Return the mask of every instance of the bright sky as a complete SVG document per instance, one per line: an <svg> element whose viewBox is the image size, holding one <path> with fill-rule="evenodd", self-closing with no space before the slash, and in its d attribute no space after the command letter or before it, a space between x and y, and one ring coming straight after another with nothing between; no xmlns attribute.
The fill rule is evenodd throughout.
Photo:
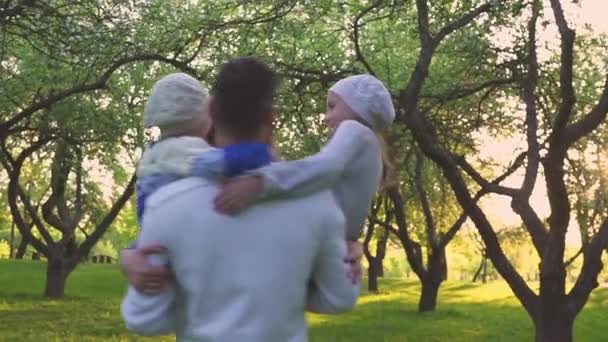
<svg viewBox="0 0 608 342"><path fill-rule="evenodd" d="M580 6L573 5L570 1L562 1L569 23L574 25L580 30L584 24L590 24L593 30L598 33L608 33L608 21L606 15L608 8L608 0L582 0ZM481 154L483 159L492 158L502 165L507 165L514 159L514 153L508 152L525 146L525 141L522 136L516 136L512 138L498 140L483 134L480 138L486 140L482 147ZM497 229L521 224L519 217L511 211L509 198L496 195L492 195L482 202L482 206ZM544 184L544 178L540 175L530 202L542 219L548 216L550 211ZM544 30L539 31L539 47L544 42L557 42L557 30L554 24ZM571 245L580 245L580 236L576 222L571 223L567 236L567 243ZM503 184L508 186L519 187L523 179L523 174L519 173L509 178ZM554 22L549 2L545 1L546 18ZM497 41L504 42L506 35L501 32L496 35Z"/></svg>

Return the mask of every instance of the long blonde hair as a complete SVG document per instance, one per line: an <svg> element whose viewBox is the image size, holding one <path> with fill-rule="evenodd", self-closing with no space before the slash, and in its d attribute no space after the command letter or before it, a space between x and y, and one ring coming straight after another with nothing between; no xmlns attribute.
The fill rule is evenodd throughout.
<svg viewBox="0 0 608 342"><path fill-rule="evenodd" d="M381 152L382 170L382 176L380 184L379 191L383 191L389 188L397 185L397 179L394 167L393 156L391 152L390 147L385 137L385 133L373 130L378 140Z"/></svg>
<svg viewBox="0 0 608 342"><path fill-rule="evenodd" d="M379 143L381 155L382 169L382 175L379 188L380 192L397 185L397 179L395 171L394 166L392 155L389 144L387 142L385 136L387 131L383 129L375 129L367 122L364 119L357 115L355 120L367 127L373 132L377 139Z"/></svg>

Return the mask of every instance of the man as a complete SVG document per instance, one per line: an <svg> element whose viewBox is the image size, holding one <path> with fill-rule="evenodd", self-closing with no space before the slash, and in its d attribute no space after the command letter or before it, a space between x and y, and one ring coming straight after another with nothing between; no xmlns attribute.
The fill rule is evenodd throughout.
<svg viewBox="0 0 608 342"><path fill-rule="evenodd" d="M197 178L187 178L172 183L156 191L147 201L139 245L157 244L166 247L165 256L175 274L175 285L156 295L145 295L163 288L161 282L141 292L130 286L122 306L122 313L128 328L137 333L149 335L175 332L179 341L307 341L307 331L304 310L328 313L336 313L350 310L356 302L360 285L348 278L344 260L347 255L344 217L328 190L293 200L261 203L234 217L217 214L213 208L213 199L218 189L216 181ZM275 76L267 66L252 58L239 58L226 63L219 73L210 109L214 125L214 142L220 147L246 141L267 142L268 127L272 120L272 101L275 85Z"/></svg>

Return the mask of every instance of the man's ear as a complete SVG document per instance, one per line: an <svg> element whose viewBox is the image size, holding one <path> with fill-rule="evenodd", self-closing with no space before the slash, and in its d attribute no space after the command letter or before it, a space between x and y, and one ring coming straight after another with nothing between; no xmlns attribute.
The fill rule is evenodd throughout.
<svg viewBox="0 0 608 342"><path fill-rule="evenodd" d="M206 108L205 108L208 121L207 128L205 132L203 132L203 137L209 144L213 146L214 144L215 119L217 115L217 107L215 103L214 98L211 96L205 104Z"/></svg>
<svg viewBox="0 0 608 342"><path fill-rule="evenodd" d="M213 122L215 122L217 118L218 113L217 109L217 105L213 96L207 101L207 109L210 117Z"/></svg>
<svg viewBox="0 0 608 342"><path fill-rule="evenodd" d="M207 131L204 134L204 138L209 145L213 146L215 145L214 138L214 126L212 122L208 127Z"/></svg>
<svg viewBox="0 0 608 342"><path fill-rule="evenodd" d="M274 128L275 124L276 115L277 111L277 108L273 107L271 111L269 111L266 117L267 123L269 125Z"/></svg>

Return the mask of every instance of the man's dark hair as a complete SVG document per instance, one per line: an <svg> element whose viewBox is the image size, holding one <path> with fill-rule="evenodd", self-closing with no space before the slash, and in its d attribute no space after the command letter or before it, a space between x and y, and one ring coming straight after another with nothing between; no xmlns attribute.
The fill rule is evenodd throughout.
<svg viewBox="0 0 608 342"><path fill-rule="evenodd" d="M253 57L241 57L230 60L222 65L216 80L214 92L214 103L217 112L213 118L216 124L226 129L240 139L249 139L253 137L266 125L272 122L273 100L277 79L275 72L268 65Z"/></svg>

